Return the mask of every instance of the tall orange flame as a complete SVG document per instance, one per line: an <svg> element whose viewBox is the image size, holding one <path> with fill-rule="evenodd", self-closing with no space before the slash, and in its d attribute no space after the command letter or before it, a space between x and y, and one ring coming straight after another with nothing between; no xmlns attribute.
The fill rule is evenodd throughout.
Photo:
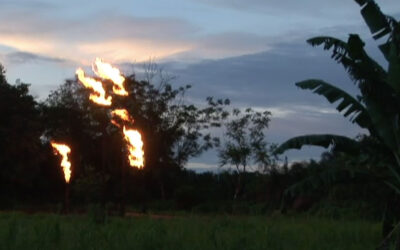
<svg viewBox="0 0 400 250"><path fill-rule="evenodd" d="M82 68L78 68L76 72L77 75L79 80L85 87L93 90L95 92L90 94L89 99L98 104L106 106L110 106L112 103L112 97L110 96L109 95L106 99L106 93L101 82L97 81L94 79L90 77L86 77L84 72Z"/></svg>
<svg viewBox="0 0 400 250"><path fill-rule="evenodd" d="M127 129L121 120L129 124L133 123L133 120L126 109L116 109L111 112L111 115L120 118L119 122L111 118L111 122L119 128L123 127L124 140L127 142L127 147L129 152L128 156L129 162L132 167L143 168L144 162L143 142L140 134L137 130ZM124 96L128 96L129 94L125 89L123 84L125 80L118 69L107 63L103 62L100 58L97 58L92 68L96 75L104 79L111 80L113 83L113 92L118 95ZM95 92L89 96L89 99L101 105L111 106L112 102L111 96L106 97L106 93L101 82L89 77L85 77L84 72L80 67L76 72L79 80L86 88L90 88Z"/></svg>
<svg viewBox="0 0 400 250"><path fill-rule="evenodd" d="M132 167L143 168L144 164L144 159L143 142L141 138L141 134L136 130L129 129L127 130L124 125L123 129L124 137L124 138L127 143L127 145L129 153L128 158L129 158L129 162Z"/></svg>
<svg viewBox="0 0 400 250"><path fill-rule="evenodd" d="M95 62L92 68L96 75L104 79L111 80L113 83L113 92L118 95L125 96L129 95L127 94L129 93L125 90L124 83L125 79L121 74L119 69L114 67L110 64L103 61L99 58L96 58Z"/></svg>
<svg viewBox="0 0 400 250"><path fill-rule="evenodd" d="M68 155L71 151L70 147L69 146L65 144L61 144L53 142L50 143L55 151L55 154L59 153L62 157L61 166L64 173L64 175L66 183L69 183L71 175L71 164L69 160L68 159Z"/></svg>

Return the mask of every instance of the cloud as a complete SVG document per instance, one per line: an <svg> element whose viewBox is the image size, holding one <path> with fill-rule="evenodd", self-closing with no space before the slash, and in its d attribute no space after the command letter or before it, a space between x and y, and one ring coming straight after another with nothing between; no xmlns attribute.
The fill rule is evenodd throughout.
<svg viewBox="0 0 400 250"><path fill-rule="evenodd" d="M268 38L245 32L228 32L220 34L202 34L202 29L185 20L177 18L145 17L138 17L100 13L92 14L82 17L71 19L63 17L44 16L41 12L9 11L0 11L0 45L12 47L17 50L59 58L74 60L87 64L97 55L113 61L145 61L151 57L162 58L168 57L173 58L218 58L258 52L268 49Z"/></svg>
<svg viewBox="0 0 400 250"><path fill-rule="evenodd" d="M355 86L351 84L345 72L340 65L331 60L329 52L324 51L319 48L313 48L309 46L304 42L294 42L290 44L277 45L268 52L265 52L218 60L207 60L175 68L173 63L166 64L165 69L170 70L172 74L179 76L178 81L182 84L192 84L195 97L199 98L207 96L211 93L215 96L220 97L229 97L235 103L240 103L252 106L274 106L295 103L305 105L313 105L313 103L324 103L319 96L313 95L306 91L299 90L294 84L295 82L311 78L319 78L335 84L351 93L357 94ZM324 105L328 106L328 101Z"/></svg>
<svg viewBox="0 0 400 250"><path fill-rule="evenodd" d="M199 37L193 42L193 47L189 50L169 56L165 60L169 61L173 60L186 61L198 61L206 58L211 59L217 59L261 52L270 49L271 45L271 37L254 34L246 32L224 32L217 34L212 34Z"/></svg>
<svg viewBox="0 0 400 250"><path fill-rule="evenodd" d="M49 14L45 11L26 11L22 9L7 9L0 10L0 44L12 47L18 50L61 58L74 59L85 61L91 60L93 56L99 56L108 57L112 60L144 60L151 56L163 57L190 49L191 44L183 38L189 33L196 32L197 27L183 20L172 18L144 17L137 17L100 13L92 14L88 13L79 17L70 18L66 15L55 16Z"/></svg>
<svg viewBox="0 0 400 250"><path fill-rule="evenodd" d="M187 19L176 17L134 16L118 13L112 10L106 11L100 9L92 12L73 11L74 15L68 13L74 8L69 5L65 9L55 6L50 10L46 7L34 9L24 5L22 0L16 4L10 4L4 8L0 9L0 45L12 47L17 50L59 58L74 60L87 64L96 56L100 56L112 61L143 61L153 57L160 59L165 58L184 60L192 59L219 58L262 52L270 48L273 37L244 30L227 30L215 32L210 32L208 27L202 27Z"/></svg>
<svg viewBox="0 0 400 250"><path fill-rule="evenodd" d="M330 104L325 98L308 91L297 88L294 83L300 81L311 78L321 79L331 83L343 89L353 95L357 95L359 91L349 78L345 70L330 58L330 52L325 51L321 48L314 48L308 45L303 41L294 41L290 43L275 44L269 51L241 56L216 60L204 60L200 62L185 65L180 64L176 68L174 62L166 63L162 66L174 75L178 76L176 85L192 84L193 88L187 94L191 100L203 100L207 96L211 95L217 98L231 98L232 106L241 108L250 107L259 111L268 110L272 112L272 118L270 128L266 131L269 142L280 143L292 137L307 134L323 134L327 133L344 135L354 137L361 133L367 133L336 111L335 105ZM315 147L307 147L301 150L293 150L288 152L289 160L298 159L318 158L323 149ZM194 161L211 164L217 162L217 157L215 153L211 152ZM378 57L379 51L375 49L370 49L372 58Z"/></svg>
<svg viewBox="0 0 400 250"><path fill-rule="evenodd" d="M94 57L99 56L111 61L144 61L153 56L159 59L195 61L207 58L214 59L257 53L271 49L273 44L291 41L323 29L329 32L329 28L342 27L335 33L342 32L350 25L363 25L362 17L354 11L359 11L358 6L350 1L324 2L312 0L303 1L253 0L248 1L206 0L193 0L185 7L194 10L201 4L211 6L214 25L200 21L207 18L202 12L194 12L193 19L187 15L170 15L167 8L164 16L160 10L156 16L148 12L136 16L120 10L126 2L116 0L114 5L101 1L91 9L84 9L78 1L66 2L17 0L15 1L2 1L0 12L0 46L8 46L24 52L38 54L49 57L70 59L78 61L82 64L89 64ZM224 18L228 14L221 7L228 7L240 11L232 14L233 21L215 18L221 14ZM382 5L394 12L398 13L400 8L394 7L393 0L388 0ZM253 15L241 14L241 10L257 10L258 14L253 19ZM310 15L310 6L314 6L312 10L314 14Z"/></svg>
<svg viewBox="0 0 400 250"><path fill-rule="evenodd" d="M254 106L251 108L258 112L269 111L270 111L273 118L286 118L294 116L296 114L302 114L303 116L314 117L318 117L318 119L321 115L330 114L337 114L337 112L333 107L329 108L320 107L308 105L281 105L283 106L261 107Z"/></svg>
<svg viewBox="0 0 400 250"><path fill-rule="evenodd" d="M64 59L58 58L49 57L27 52L18 51L16 52L11 52L4 55L2 55L2 57L5 61L6 63L17 64L21 64L29 62L40 62L61 63L67 63L68 61Z"/></svg>
<svg viewBox="0 0 400 250"><path fill-rule="evenodd" d="M359 6L354 1L342 0L331 1L309 0L298 1L266 0L249 0L245 1L241 0L191 0L198 2L221 8L230 8L237 11L248 11L272 15L281 15L295 17L308 15L309 18L336 18L341 17L354 18L355 10L359 10ZM400 8L397 0L390 0L380 1L378 0L377 2L385 12L392 13L392 14L398 12ZM342 20L337 20L337 22L344 21ZM311 11L313 15L309 15Z"/></svg>
<svg viewBox="0 0 400 250"><path fill-rule="evenodd" d="M199 173L210 172L217 173L222 171L223 170L216 165L214 164L209 164L198 162L190 162L184 167L188 169L188 170L192 170Z"/></svg>

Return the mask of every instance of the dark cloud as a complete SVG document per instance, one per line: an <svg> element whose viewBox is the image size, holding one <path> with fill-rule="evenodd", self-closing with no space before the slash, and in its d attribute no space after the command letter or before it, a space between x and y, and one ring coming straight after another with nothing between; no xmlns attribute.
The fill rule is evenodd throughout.
<svg viewBox="0 0 400 250"><path fill-rule="evenodd" d="M4 60L9 63L18 64L26 63L31 62L42 62L61 63L67 63L68 61L64 59L51 57L39 55L37 54L27 52L23 52L19 51L20 52L13 52L3 55Z"/></svg>
<svg viewBox="0 0 400 250"><path fill-rule="evenodd" d="M296 43L280 45L271 51L237 57L218 60L206 60L199 63L191 64L184 68L174 69L174 63L168 63L165 67L178 76L181 84L188 83L193 84L194 88L195 97L200 98L208 95L211 93L216 96L226 97L230 97L233 102L247 104L253 106L273 106L285 104L300 103L310 105L320 98L308 96L307 92L300 91L295 87L294 83L298 81L310 78L320 78L338 85L338 86L355 93L356 90L347 77L341 66L332 61L329 56L329 52L325 52L318 48L311 48L304 43Z"/></svg>
<svg viewBox="0 0 400 250"><path fill-rule="evenodd" d="M331 83L354 95L359 93L356 87L351 81L342 66L333 61L330 57L330 52L325 51L321 48L313 48L304 42L295 42L291 43L280 44L267 52L217 60L205 60L201 62L186 65L170 62L163 65L165 69L178 76L176 84L192 84L193 88L189 94L191 99L198 102L208 96L213 96L223 98L230 98L234 107L252 107L259 110L270 110L272 114L271 126L267 133L270 142L280 143L294 136L309 134L328 133L344 135L354 137L361 133L367 133L335 111L335 105L332 105L323 97L298 88L293 83L312 78L321 79ZM301 151L295 150L288 153L291 159L307 159L311 157L318 157L322 151L320 148L308 147ZM194 161L216 164L217 160L215 152L210 152ZM381 58L379 51L369 46L371 56Z"/></svg>

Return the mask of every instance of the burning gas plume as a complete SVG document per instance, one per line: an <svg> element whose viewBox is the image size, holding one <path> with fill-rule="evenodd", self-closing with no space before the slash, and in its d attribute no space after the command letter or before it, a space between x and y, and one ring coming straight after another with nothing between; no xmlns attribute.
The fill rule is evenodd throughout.
<svg viewBox="0 0 400 250"><path fill-rule="evenodd" d="M55 152L55 154L60 154L62 157L61 166L64 173L64 175L66 183L69 183L71 175L71 164L68 158L68 154L72 151L71 150L69 146L65 144L61 144L53 142L51 142L51 144Z"/></svg>
<svg viewBox="0 0 400 250"><path fill-rule="evenodd" d="M128 96L128 92L125 89L123 84L125 80L125 78L121 75L120 70L112 66L111 64L103 62L100 58L96 58L95 62L92 68L96 75L104 79L111 80L113 83L113 92L118 95L124 96Z"/></svg>
<svg viewBox="0 0 400 250"><path fill-rule="evenodd" d="M143 142L141 138L141 134L136 130L132 129L126 129L126 125L131 126L134 121L126 109L114 109L111 113L112 116L111 123L120 128L123 128L122 132L124 136L124 140L126 141L129 154L128 155L129 162L132 167L143 168L144 162ZM99 58L97 58L92 68L96 75L103 79L110 80L113 82L113 90L114 94L122 96L128 96L128 92L125 90L124 85L125 78L121 74L119 70L110 64L104 62ZM106 93L101 82L89 77L85 77L84 73L82 69L78 69L76 73L80 82L87 88L92 89L95 93L90 95L89 99L98 104L102 105L111 106L112 102L111 96L106 97ZM113 119L117 117L120 119Z"/></svg>
<svg viewBox="0 0 400 250"><path fill-rule="evenodd" d="M129 162L132 167L143 168L144 164L144 153L142 149L143 145L142 139L141 138L141 134L136 130L134 130L126 129L124 125L123 129L124 137L125 140L128 144L127 145L129 153L128 158L129 158Z"/></svg>
<svg viewBox="0 0 400 250"><path fill-rule="evenodd" d="M111 113L113 116L117 116L118 117L122 120L129 122L133 122L133 120L130 116L127 110L125 109L116 109L111 112Z"/></svg>
<svg viewBox="0 0 400 250"><path fill-rule="evenodd" d="M124 124L123 129L124 138L127 143L129 153L128 157L131 166L135 167L142 168L144 164L144 153L142 149L143 143L141 138L141 134L136 130L130 129L126 129ZM120 118L123 122L133 123L133 117L132 119L126 109L116 109L111 112L112 115ZM118 127L122 127L120 123L113 119L112 118L111 122Z"/></svg>
<svg viewBox="0 0 400 250"><path fill-rule="evenodd" d="M78 68L76 72L77 75L80 82L87 88L92 89L94 93L90 93L89 99L96 103L100 105L110 106L112 103L112 97L110 96L109 95L106 99L106 93L101 82L89 77L86 77L84 72L82 68Z"/></svg>

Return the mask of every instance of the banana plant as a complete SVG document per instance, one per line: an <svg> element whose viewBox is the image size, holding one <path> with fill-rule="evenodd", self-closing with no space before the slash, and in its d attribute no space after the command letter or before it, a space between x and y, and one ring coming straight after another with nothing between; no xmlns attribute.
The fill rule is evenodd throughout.
<svg viewBox="0 0 400 250"><path fill-rule="evenodd" d="M393 17L383 14L374 0L354 0L361 8L361 14L371 33L373 38L380 43L379 49L387 62L387 68L383 67L367 54L364 48L365 44L357 34L350 34L347 41L328 36L321 36L312 38L306 41L313 46L323 46L324 50L332 51L331 58L342 65L360 91L360 95L354 97L333 84L317 79L310 79L295 83L299 88L311 91L326 98L329 102L336 105L336 109L351 121L362 128L367 129L371 137L379 143L385 150L387 155L393 158L393 164L387 164L386 169L390 177L385 181L394 191L400 194L400 92L400 23ZM275 153L280 154L290 149L300 149L305 145L320 146L326 148L331 147L335 150L350 153L359 153L366 150L359 140L339 135L327 134L314 134L310 135L304 135L292 138L283 143L276 149ZM400 222L393 230L400 227ZM399 248L400 250L400 240L398 239ZM386 245L386 240L381 246ZM389 235L393 234L392 230Z"/></svg>
<svg viewBox="0 0 400 250"><path fill-rule="evenodd" d="M350 34L347 42L333 37L323 36L312 38L306 41L313 46L323 45L324 50L332 50L332 58L343 66L356 86L360 89L360 95L354 97L330 83L316 79L309 79L295 84L302 89L310 90L319 95L323 96L331 103L336 104L336 109L352 122L369 131L370 135L378 139L397 160L397 168L400 169L400 123L399 118L400 110L400 24L392 17L384 15L373 0L355 0L361 7L361 13L375 40L385 40L379 47L389 65L386 70L365 52L364 48L365 44L357 34ZM321 135L304 135L292 138L282 144L277 148L276 153L280 154L289 149L300 148L305 145L321 146L326 148L332 146L337 150L341 150L347 152L357 150L359 142L354 139L338 135L325 134Z"/></svg>

